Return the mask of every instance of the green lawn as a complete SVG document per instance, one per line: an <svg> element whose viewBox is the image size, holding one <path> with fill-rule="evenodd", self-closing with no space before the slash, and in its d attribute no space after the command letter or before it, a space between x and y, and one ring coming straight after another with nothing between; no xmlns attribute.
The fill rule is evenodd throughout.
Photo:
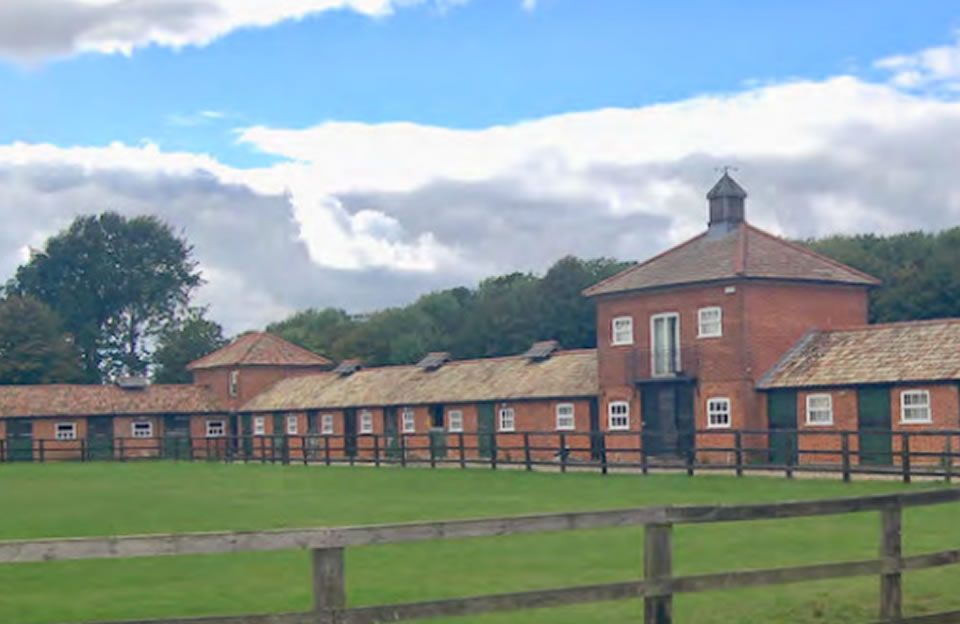
<svg viewBox="0 0 960 624"><path fill-rule="evenodd" d="M893 492L905 486L890 482L787 481L781 478L756 478L524 473L514 471L456 470L151 463L0 465L0 539L358 524L609 508L670 503L756 502ZM25 624L303 610L310 608L309 563L305 551L224 555L0 565L0 623ZM347 550L348 599L351 605L418 600L639 578L642 558L641 528L368 547ZM876 513L821 518L677 527L674 534L675 570L679 574L869 558L877 555L879 521ZM764 623L868 622L876 618L878 580L865 578L677 597L675 609L678 624L748 622ZM461 623L636 623L642 619L641 603L632 601L450 620ZM960 547L956 505L905 511L904 546L906 554ZM905 583L905 603L908 614L960 608L960 567L908 574Z"/></svg>

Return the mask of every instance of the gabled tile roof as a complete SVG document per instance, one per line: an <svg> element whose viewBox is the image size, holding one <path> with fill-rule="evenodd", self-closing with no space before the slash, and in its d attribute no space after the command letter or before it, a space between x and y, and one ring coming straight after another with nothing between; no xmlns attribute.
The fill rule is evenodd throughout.
<svg viewBox="0 0 960 624"><path fill-rule="evenodd" d="M0 418L36 416L139 415L173 413L199 413L224 412L225 408L213 394L201 387L183 384L151 385L143 389L127 390L111 385L52 384L48 385L0 386Z"/></svg>
<svg viewBox="0 0 960 624"><path fill-rule="evenodd" d="M187 365L189 370L239 366L263 366L267 365L286 366L323 367L332 364L328 359L293 344L274 335L263 332L251 332L241 336L228 345Z"/></svg>
<svg viewBox="0 0 960 624"><path fill-rule="evenodd" d="M757 385L762 389L837 386L861 384L960 380L960 319L940 320L874 325L855 328L813 332L800 341Z"/></svg>
<svg viewBox="0 0 960 624"><path fill-rule="evenodd" d="M585 290L583 294L590 296L742 277L827 282L872 286L879 284L879 280L838 262L772 235L747 224L741 224L728 230L710 230L647 261L624 271Z"/></svg>
<svg viewBox="0 0 960 624"><path fill-rule="evenodd" d="M416 366L399 366L364 369L346 377L325 373L282 380L244 405L239 411L263 411L330 408L392 406L544 398L582 397L598 395L597 359L596 350L558 351L545 361L533 362L522 356L482 359L450 362L435 371L426 371Z"/></svg>

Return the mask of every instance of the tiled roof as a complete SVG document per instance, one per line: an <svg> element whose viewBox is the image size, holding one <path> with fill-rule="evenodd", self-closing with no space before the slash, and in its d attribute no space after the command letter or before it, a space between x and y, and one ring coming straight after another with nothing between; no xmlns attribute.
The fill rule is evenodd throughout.
<svg viewBox="0 0 960 624"><path fill-rule="evenodd" d="M226 410L212 393L200 387L186 384L164 385L151 385L143 389L125 390L113 385L55 385L0 386L0 418L27 416L69 416L139 414L220 412Z"/></svg>
<svg viewBox="0 0 960 624"><path fill-rule="evenodd" d="M436 370L428 371L416 366L399 366L364 369L346 377L325 373L282 380L244 405L240 411L264 411L296 409L429 404L521 399L594 396L598 394L597 357L595 350L556 351L549 359L538 362L519 356L450 362Z"/></svg>
<svg viewBox="0 0 960 624"><path fill-rule="evenodd" d="M645 262L622 272L585 290L584 294L589 296L741 277L842 283L868 286L879 284L878 280L866 274L821 255L767 233L747 224L741 224L727 230L720 228L708 231Z"/></svg>
<svg viewBox="0 0 960 624"><path fill-rule="evenodd" d="M960 318L934 321L922 321L868 326L811 333L797 344L758 384L761 389L948 380L960 380Z"/></svg>
<svg viewBox="0 0 960 624"><path fill-rule="evenodd" d="M251 332L241 336L230 344L189 364L189 370L245 365L249 366L264 365L291 366L328 366L332 363L326 358L295 345L274 335L263 332Z"/></svg>

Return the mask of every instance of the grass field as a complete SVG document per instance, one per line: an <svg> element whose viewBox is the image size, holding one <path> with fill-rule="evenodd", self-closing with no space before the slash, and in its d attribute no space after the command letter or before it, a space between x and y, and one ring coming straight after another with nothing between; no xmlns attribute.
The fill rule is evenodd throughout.
<svg viewBox="0 0 960 624"><path fill-rule="evenodd" d="M524 473L512 471L391 469L165 463L0 465L0 539L358 524L609 508L670 503L758 502L893 492L904 488L903 484L755 478ZM307 610L311 602L308 555L304 551L137 559L0 565L0 623L26 624ZM640 576L642 556L641 528L632 528L370 547L347 550L348 602L353 605L416 600L633 579ZM682 574L867 558L877 555L879 521L876 513L843 516L716 525L679 526L674 531L675 572ZM677 597L675 607L677 623L758 623L869 622L876 618L878 580L863 578ZM641 602L631 601L442 621L464 623L637 623L643 618ZM957 505L905 511L904 544L905 554L960 547ZM960 567L907 574L904 586L906 612L913 614L960 607Z"/></svg>

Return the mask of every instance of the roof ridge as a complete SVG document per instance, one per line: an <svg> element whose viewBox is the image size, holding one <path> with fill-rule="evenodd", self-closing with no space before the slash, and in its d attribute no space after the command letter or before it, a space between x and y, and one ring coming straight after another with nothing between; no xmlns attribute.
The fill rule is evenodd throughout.
<svg viewBox="0 0 960 624"><path fill-rule="evenodd" d="M591 292L607 284L642 268L661 258L669 253L684 247L706 236L709 230L707 230L681 243L667 249L641 263L639 263L601 281L581 291L584 296L592 296Z"/></svg>
<svg viewBox="0 0 960 624"><path fill-rule="evenodd" d="M960 324L960 317L944 317L944 318L897 321L840 326L834 327L824 330L824 332L857 331L902 327L940 325L949 325Z"/></svg>
<svg viewBox="0 0 960 624"><path fill-rule="evenodd" d="M871 282L875 285L881 285L882 281L875 277L841 262L792 242L782 237L775 235L750 224L745 222L745 227L751 231L785 245L797 251L826 262L836 267L843 269L859 276Z"/></svg>
<svg viewBox="0 0 960 624"><path fill-rule="evenodd" d="M271 339L278 340L304 354L315 358L319 358L326 361L326 363L331 363L330 359L324 356L311 350L296 344L284 338L265 331L259 333L263 336Z"/></svg>

